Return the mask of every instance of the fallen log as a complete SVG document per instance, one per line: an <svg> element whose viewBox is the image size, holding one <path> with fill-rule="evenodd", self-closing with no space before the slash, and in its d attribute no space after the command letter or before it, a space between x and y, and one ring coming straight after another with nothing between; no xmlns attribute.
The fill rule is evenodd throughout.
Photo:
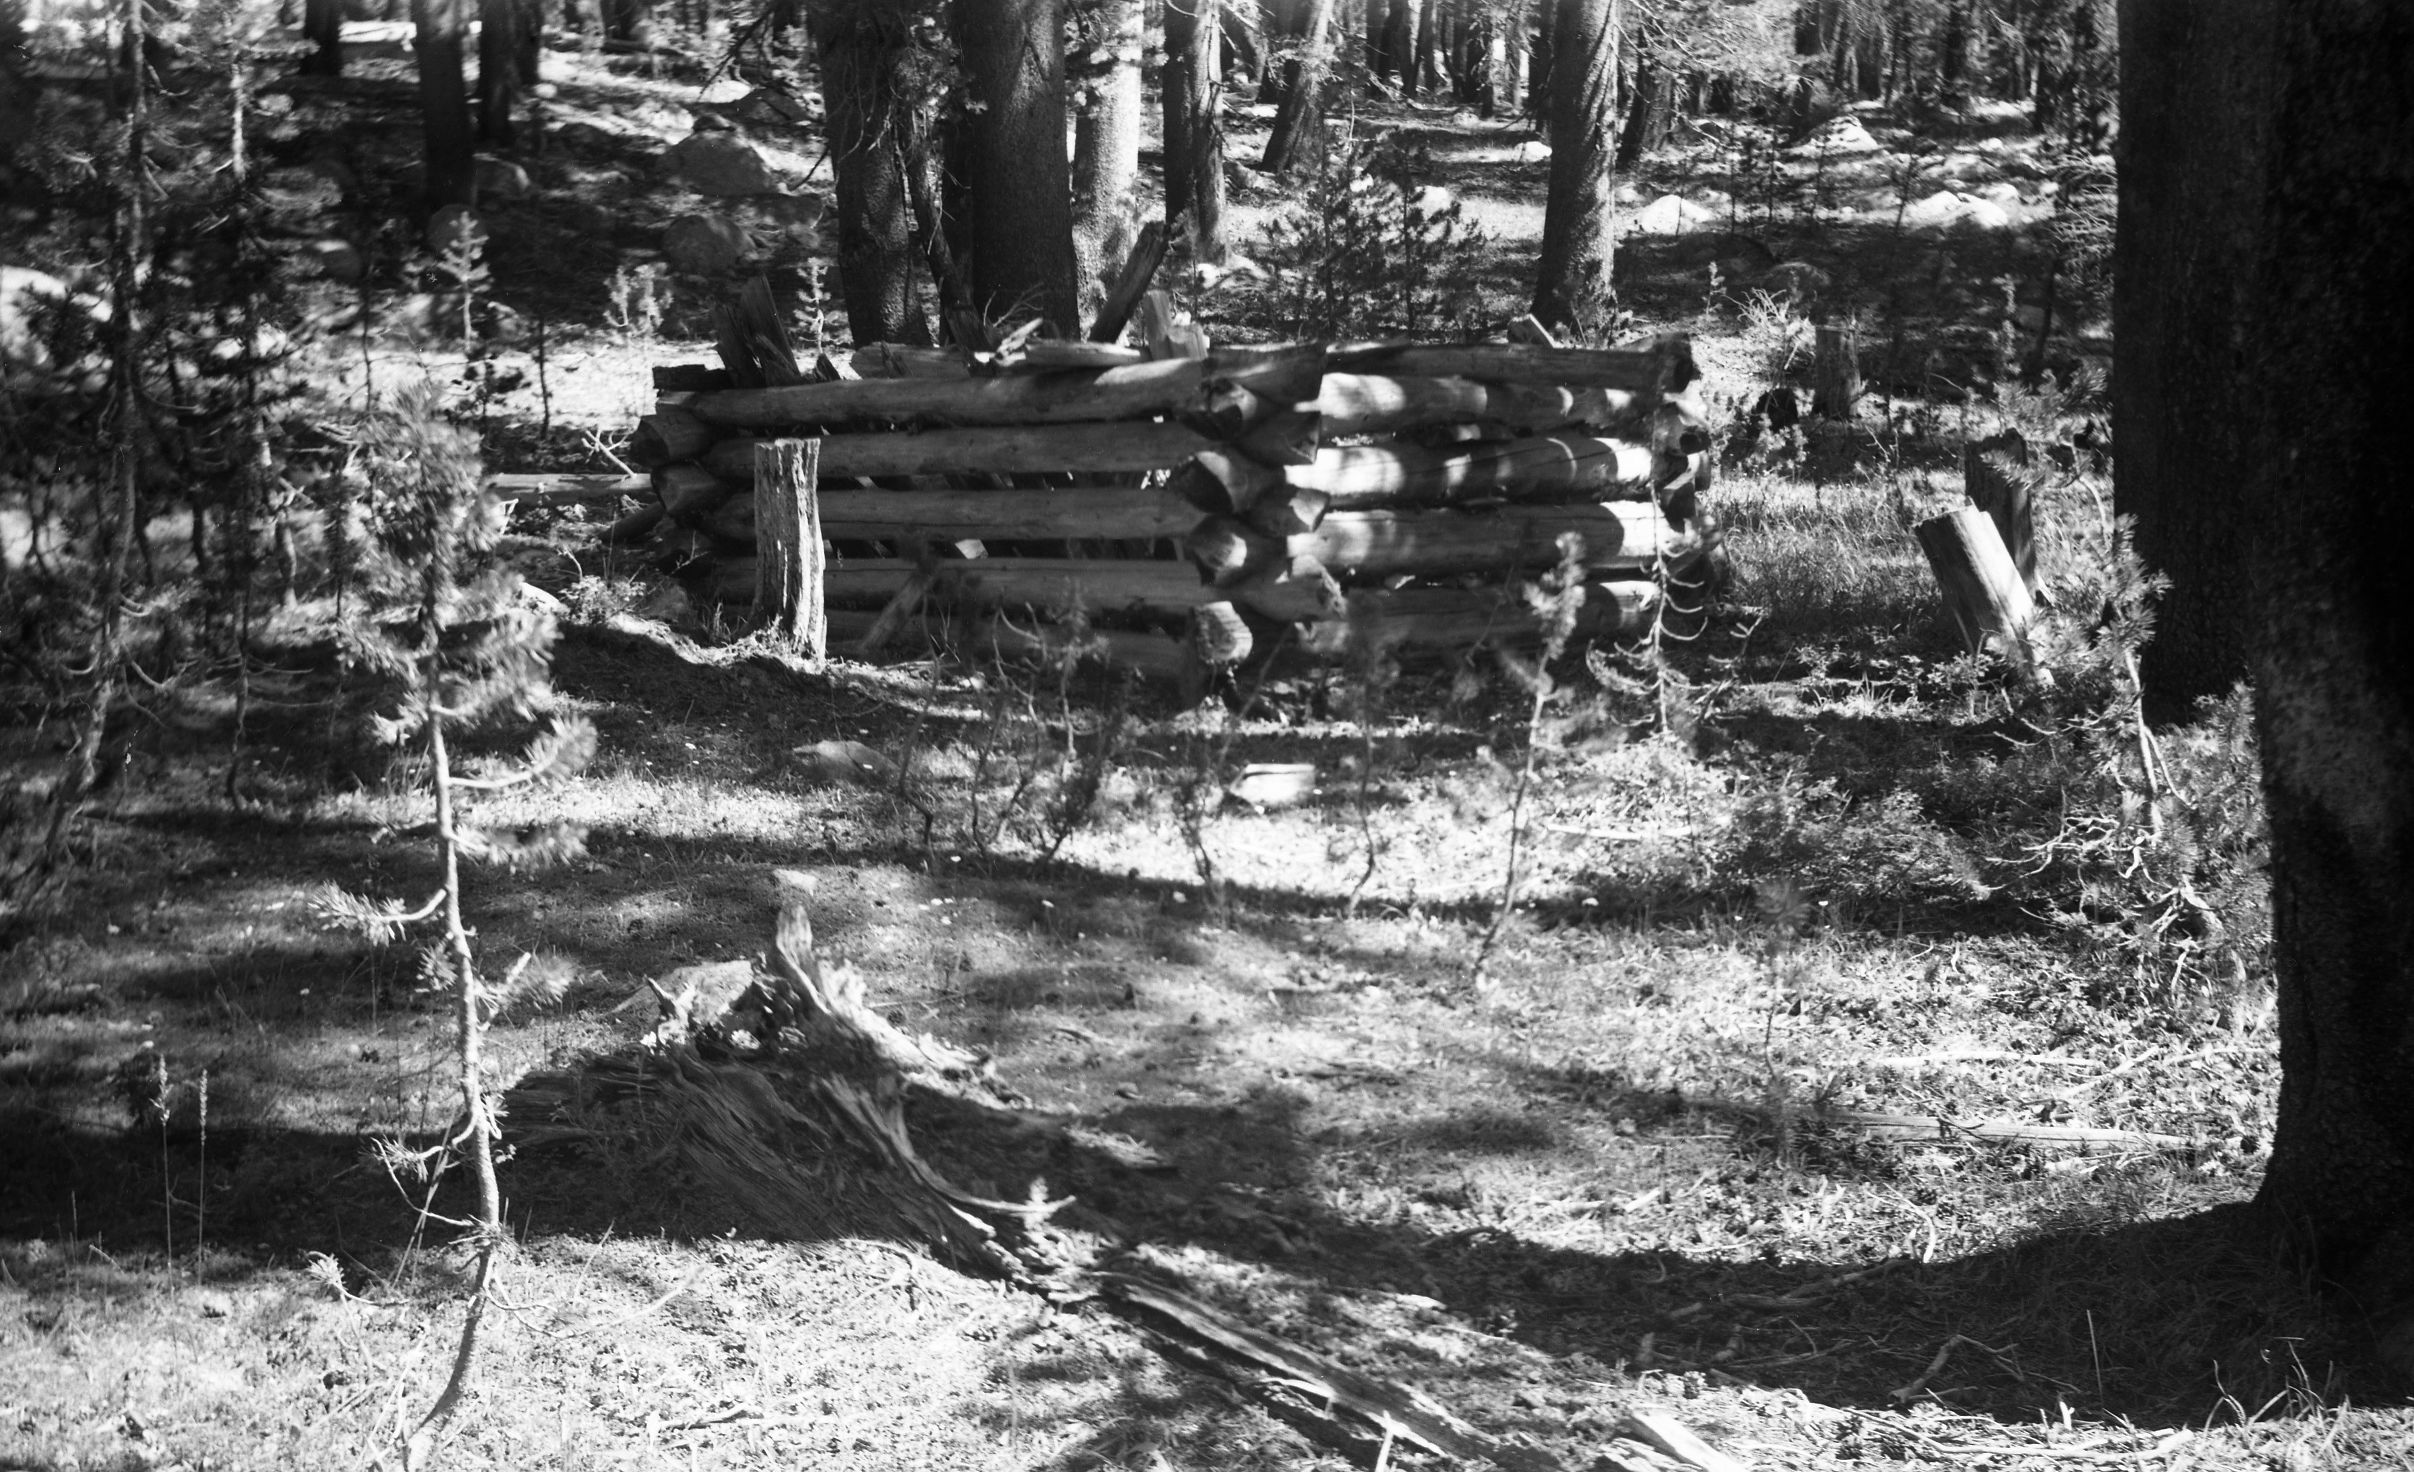
<svg viewBox="0 0 2414 1472"><path fill-rule="evenodd" d="M821 441L824 477L863 477L978 473L1129 472L1168 468L1182 464L1213 442L1178 423L1083 423L830 435ZM698 462L718 475L734 476L751 467L754 439L734 438L716 443Z"/></svg>
<svg viewBox="0 0 2414 1472"><path fill-rule="evenodd" d="M791 426L835 427L873 423L917 424L938 427L1010 426L1137 419L1180 413L1196 406L1208 369L1202 360L1182 359L1087 371L1011 374L994 377L861 378L776 389L734 390L695 396L688 411L707 424L731 428Z"/></svg>
<svg viewBox="0 0 2414 1472"><path fill-rule="evenodd" d="M1495 499L1650 498L1659 462L1647 444L1560 433L1508 441L1472 441L1437 449L1396 442L1359 446L1327 446L1318 450L1313 464L1275 467L1213 445L1193 457L1197 469L1182 472L1177 489L1224 509L1246 510L1279 488L1317 491L1336 509L1439 505Z"/></svg>
<svg viewBox="0 0 2414 1472"><path fill-rule="evenodd" d="M654 492L670 517L692 524L710 515L743 488L752 486L754 470L750 451L747 463L724 474L693 464L666 466L654 471L650 480Z"/></svg>
<svg viewBox="0 0 2414 1472"><path fill-rule="evenodd" d="M1160 539L1181 536L1197 525L1201 514L1181 497L1162 489L1110 489L874 491L823 491L820 496L822 536L831 540L899 540L954 541L970 538L1008 540ZM754 511L752 493L741 493L717 510L711 529L723 536L751 535Z"/></svg>
<svg viewBox="0 0 2414 1472"><path fill-rule="evenodd" d="M1532 435L1579 427L1599 431L1639 428L1647 423L1658 396L1645 391L1599 387L1573 388L1553 384L1487 383L1467 378L1390 376L1336 372L1325 375L1316 401L1327 435L1372 435L1443 424L1472 423L1512 435Z"/></svg>
<svg viewBox="0 0 2414 1472"><path fill-rule="evenodd" d="M1489 381L1652 392L1674 389L1682 366L1690 366L1690 351L1676 344L1640 349L1558 348L1516 343L1452 345L1369 343L1333 347L1328 366L1331 371L1410 377L1463 377Z"/></svg>
<svg viewBox="0 0 2414 1472"><path fill-rule="evenodd" d="M687 408L667 407L641 418L627 446L628 460L649 469L693 458L709 447L717 437L713 428Z"/></svg>
<svg viewBox="0 0 2414 1472"><path fill-rule="evenodd" d="M980 558L923 565L902 559L872 559L830 565L825 576L825 601L832 607L879 609L888 605L918 572L928 571L932 596L980 610L1005 608L1035 610L1055 617L1079 608L1100 616L1140 615L1172 622L1205 603L1230 600L1266 618L1291 621L1322 616L1324 605L1318 581L1272 570L1238 586L1221 590L1201 583L1188 562L1103 559ZM721 602L752 601L759 571L755 558L722 558L706 581L706 595Z"/></svg>
<svg viewBox="0 0 2414 1472"><path fill-rule="evenodd" d="M1464 649L1491 643L1533 644L1541 638L1544 622L1515 594L1504 589L1470 590L1437 588L1351 593L1343 616L1302 622L1296 626L1296 645L1309 656L1327 660L1395 648ZM1573 631L1577 637L1608 639L1636 632L1646 625L1662 598L1657 584L1648 580L1590 582Z"/></svg>
<svg viewBox="0 0 2414 1472"><path fill-rule="evenodd" d="M505 502L518 506L548 506L598 504L609 505L624 497L650 498L653 484L647 475L539 473L512 473L486 476L483 484Z"/></svg>
<svg viewBox="0 0 2414 1472"><path fill-rule="evenodd" d="M1277 539L1230 518L1210 517L1186 541L1208 576L1226 585L1246 573L1290 559L1306 557L1337 574L1354 578L1503 572L1549 566L1557 559L1557 537L1571 531L1584 538L1583 565L1599 569L1647 572L1664 561L1671 570L1683 570L1701 555L1702 539L1691 522L1673 526L1648 503L1620 502L1597 505L1561 505L1509 508L1483 514L1447 510L1329 512L1314 529Z"/></svg>

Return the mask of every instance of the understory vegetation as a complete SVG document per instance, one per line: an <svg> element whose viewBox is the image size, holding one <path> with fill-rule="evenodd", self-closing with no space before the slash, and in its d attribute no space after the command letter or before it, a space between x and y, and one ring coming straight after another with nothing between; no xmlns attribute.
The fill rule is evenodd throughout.
<svg viewBox="0 0 2414 1472"><path fill-rule="evenodd" d="M1678 1465L1616 1438L1630 1410L1662 1408L1747 1466L2298 1468L2403 1466L2414 1430L2311 1285L2276 1271L2250 1212L2279 1081L2257 758L2244 690L2150 732L2137 686L2159 585L2111 509L2102 60L2063 56L2059 128L1941 85L1879 100L1784 91L1686 120L1620 182L1687 229L1634 229L1617 263L1619 333L1689 333L1717 427L1718 576L1677 584L1642 634L1592 646L1572 636L1577 566L1514 580L1550 631L1543 645L1248 664L1195 703L1109 666L1087 619L1037 629L1025 660L927 642L893 660L808 663L601 534L622 507L497 500L480 471L615 471L657 365L707 360L729 280L667 271L653 243L689 205L658 178L663 138L751 89L671 51L565 53L528 192L433 240L398 226L413 148L406 58L370 50L344 86L267 86L268 31L204 7L184 90L140 104L81 83L44 91L17 256L60 289L10 276L0 471L0 1467L401 1466L400 1445L457 1467L1271 1468L1440 1465L1409 1440L1335 1443L1297 1388L1234 1382L1097 1296L1096 1273L1142 1274L1567 1467ZM665 1025L764 956L801 886L833 990L978 1062L900 1107L929 1165L982 1202L1048 1203L1066 1274L1038 1290L869 1210L881 1162L788 1121L772 1145L814 1161L809 1212L772 1210L678 1151L711 1123L610 1099L566 1124L537 1110L533 1083L667 1055ZM1541 227L1539 144L1513 116L1375 99L1303 176L1236 188L1223 260L1176 251L1173 295L1213 339L1486 335L1519 314ZM2041 610L2024 652L1965 653L1911 528L1959 505L1972 445L2033 500ZM815 348L844 343L809 229L761 252ZM1867 390L1843 415L1811 415L1819 327L1852 324ZM1866 52L1878 6L1804 6L1828 56ZM2009 188L1999 226L1916 216L1923 198ZM1839 118L1870 141L1848 157L1817 140ZM1236 155L1273 118L1236 109Z"/></svg>

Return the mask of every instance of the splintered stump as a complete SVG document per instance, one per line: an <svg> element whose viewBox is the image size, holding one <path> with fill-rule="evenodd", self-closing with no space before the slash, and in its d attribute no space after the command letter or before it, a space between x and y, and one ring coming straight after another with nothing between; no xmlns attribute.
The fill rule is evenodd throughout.
<svg viewBox="0 0 2414 1472"><path fill-rule="evenodd" d="M1994 522L2025 587L2033 597L2039 589L2033 522L2032 483L2029 473L2031 458L2027 442L2017 431L2007 430L1964 447L1965 487L1970 500Z"/></svg>
<svg viewBox="0 0 2414 1472"><path fill-rule="evenodd" d="M1978 654L1992 648L2023 669L2030 665L2027 631L2035 606L1992 518L1972 506L1922 522L1915 529L1967 650Z"/></svg>
<svg viewBox="0 0 2414 1472"><path fill-rule="evenodd" d="M1814 372L1813 413L1824 419L1848 419L1862 389L1858 360L1858 327L1855 323L1829 324L1816 327Z"/></svg>
<svg viewBox="0 0 2414 1472"><path fill-rule="evenodd" d="M816 662L826 657L828 636L824 600L826 553L816 490L820 441L783 439L756 444L754 464L758 574L755 589L755 609L780 644L796 648Z"/></svg>

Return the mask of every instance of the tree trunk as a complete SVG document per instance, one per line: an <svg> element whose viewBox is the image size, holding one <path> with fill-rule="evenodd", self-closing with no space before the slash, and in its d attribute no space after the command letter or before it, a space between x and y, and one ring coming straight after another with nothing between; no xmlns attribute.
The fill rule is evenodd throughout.
<svg viewBox="0 0 2414 1472"><path fill-rule="evenodd" d="M1328 33L1331 29L1336 0L1312 0L1298 54L1286 65L1283 97L1260 165L1264 171L1280 175L1289 173L1299 160L1302 143L1321 123L1323 111L1322 98L1331 56Z"/></svg>
<svg viewBox="0 0 2414 1472"><path fill-rule="evenodd" d="M1039 315L1059 337L1078 336L1079 312L1067 151L1062 0L962 0L957 13L968 100L974 108L967 120L973 303L990 320Z"/></svg>
<svg viewBox="0 0 2414 1472"><path fill-rule="evenodd" d="M484 145L500 149L514 148L517 140L514 113L524 83L533 78L523 74L538 21L530 0L479 0L480 20L478 90L478 140Z"/></svg>
<svg viewBox="0 0 2414 1472"><path fill-rule="evenodd" d="M2148 567L2172 579L2140 661L2148 719L2159 726L2186 719L2201 699L2224 692L2245 675L2251 608L2237 595L2244 576L2239 504L2249 452L2244 425L2268 385L2247 379L2239 336L2247 266L2260 226L2262 182L2249 161L2262 159L2270 112L2269 57L2250 17L2262 0L2193 5L2161 0L2124 0L2123 51L2115 318L2119 363L2112 392L2117 445L2114 509L2135 519L2135 548Z"/></svg>
<svg viewBox="0 0 2414 1472"><path fill-rule="evenodd" d="M931 343L930 329L913 284L913 234L909 221L905 143L914 93L911 16L885 0L826 0L815 13L811 29L819 49L834 179L837 266L852 337L857 345L874 342Z"/></svg>
<svg viewBox="0 0 2414 1472"><path fill-rule="evenodd" d="M1220 232L1225 195L1223 134L1220 119L1219 56L1216 43L1220 10L1219 0L1166 0L1164 12L1166 60L1163 71L1166 209L1168 229L1178 237L1185 227L1192 233L1199 258L1211 261L1222 259Z"/></svg>
<svg viewBox="0 0 2414 1472"><path fill-rule="evenodd" d="M465 48L471 0L412 0L416 33L415 47L424 125L425 203L430 211L450 204L471 205L474 191L474 138L464 72Z"/></svg>
<svg viewBox="0 0 2414 1472"><path fill-rule="evenodd" d="M1631 170L1644 155L1664 144L1673 121L1676 77L1653 51L1645 51L1636 64L1626 123L1619 140L1615 168L1620 171Z"/></svg>
<svg viewBox="0 0 2414 1472"><path fill-rule="evenodd" d="M1543 242L1533 315L1549 326L1592 332L1606 315L1614 241L1610 191L1615 119L1615 82L1623 0L1556 0L1559 9L1554 28L1554 65L1549 102L1552 148Z"/></svg>
<svg viewBox="0 0 2414 1472"><path fill-rule="evenodd" d="M598 0L606 40L634 46L651 44L654 34L654 26L651 18L652 0Z"/></svg>
<svg viewBox="0 0 2414 1472"><path fill-rule="evenodd" d="M300 62L300 70L307 74L340 76L344 67L341 36L343 20L343 0L305 0L303 26L305 38L317 48Z"/></svg>
<svg viewBox="0 0 2414 1472"><path fill-rule="evenodd" d="M1411 73L1415 83L1406 90L1430 94L1439 91L1442 83L1439 59L1444 19L1442 0L1421 0Z"/></svg>
<svg viewBox="0 0 2414 1472"><path fill-rule="evenodd" d="M2414 503L2401 491L2405 407L2414 391L2414 292L2414 193L2406 185L2414 160L2414 14L2402 6L2299 0L2273 6L2265 24L2222 28L2233 49L2214 52L2234 78L2269 61L2263 169L2229 165L2264 182L2241 342L2253 345L2256 397L2245 457L2230 466L2260 527L2249 556L2259 624L2254 674L2270 836L2282 1078L2273 1148L2259 1200L2333 1282L2348 1289L2400 1375L2414 1368L2414 1020L2414 635L2404 573L2414 555ZM2228 229L2226 216L2188 212L2206 235ZM2122 364L2157 345L2121 339Z"/></svg>
<svg viewBox="0 0 2414 1472"><path fill-rule="evenodd" d="M1081 103L1076 116L1073 161L1074 234L1079 288L1085 309L1092 307L1103 295L1106 276L1118 267L1132 244L1134 217L1131 197L1139 176L1138 152L1142 125L1141 55L1143 44L1141 0L1101 0L1095 15L1096 37L1089 52Z"/></svg>
<svg viewBox="0 0 2414 1472"><path fill-rule="evenodd" d="M1554 63L1554 41L1557 13L1556 0L1540 0L1536 7L1534 36L1529 54L1528 84L1529 110L1547 136L1549 115L1551 74Z"/></svg>

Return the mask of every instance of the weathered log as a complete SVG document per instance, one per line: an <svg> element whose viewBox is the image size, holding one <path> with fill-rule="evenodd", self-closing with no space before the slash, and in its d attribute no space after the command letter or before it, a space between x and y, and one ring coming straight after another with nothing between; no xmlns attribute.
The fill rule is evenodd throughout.
<svg viewBox="0 0 2414 1472"><path fill-rule="evenodd" d="M1054 616L1082 607L1097 615L1142 615L1171 620L1208 601L1232 601L1269 619L1292 620L1324 616L1325 606L1318 583L1287 570L1267 572L1227 590L1205 586L1188 562L1097 559L984 558L931 564L932 595L980 609L1009 608L1038 610ZM883 608L923 566L903 559L873 559L830 566L825 575L825 600L830 607ZM754 558L722 558L709 582L709 594L725 602L751 602L760 569Z"/></svg>
<svg viewBox="0 0 2414 1472"><path fill-rule="evenodd" d="M651 369L651 384L659 392L702 391L726 390L732 385L727 370L713 365L697 363L691 364L657 365Z"/></svg>
<svg viewBox="0 0 2414 1472"><path fill-rule="evenodd" d="M1317 398L1328 367L1328 350L1324 345L1311 343L1215 347L1206 356L1211 379L1239 384L1278 409L1309 404Z"/></svg>
<svg viewBox="0 0 2414 1472"><path fill-rule="evenodd" d="M713 428L685 408L660 408L640 420L627 446L628 460L649 469L693 458L704 451L718 437Z"/></svg>
<svg viewBox="0 0 2414 1472"><path fill-rule="evenodd" d="M1571 531L1585 538L1584 565L1597 569L1648 570L1663 560L1675 571L1689 567L1701 554L1702 539L1692 524L1672 525L1649 503L1615 502L1602 504L1521 507L1476 514L1453 511L1336 511L1327 514L1315 529L1286 538L1278 545L1290 556L1311 556L1333 572L1353 577L1490 572L1550 565L1557 557L1556 538Z"/></svg>
<svg viewBox="0 0 2414 1472"><path fill-rule="evenodd" d="M1649 447L1631 442L1565 434L1506 441L1476 441L1435 449L1400 443L1324 448L1313 464L1285 469L1283 480L1290 488L1322 491L1335 509L1448 504L1486 499L1649 498L1656 466Z"/></svg>
<svg viewBox="0 0 2414 1472"><path fill-rule="evenodd" d="M1044 339L1028 342L1009 365L1015 372L1042 373L1065 371L1096 371L1140 365L1149 361L1148 356L1137 349L1106 343Z"/></svg>
<svg viewBox="0 0 2414 1472"><path fill-rule="evenodd" d="M1858 323L1821 323L1815 333L1813 415L1828 419L1849 419L1863 388L1858 361Z"/></svg>
<svg viewBox="0 0 2414 1472"><path fill-rule="evenodd" d="M1635 349L1555 348L1524 344L1431 345L1374 343L1345 345L1331 350L1330 371L1409 377L1460 377L1499 382L1656 392L1673 388L1691 353L1669 346Z"/></svg>
<svg viewBox="0 0 2414 1472"><path fill-rule="evenodd" d="M1182 539L1184 552L1208 582L1219 586L1238 581L1250 571L1252 560L1261 566L1272 558L1271 544L1264 539L1252 536L1248 527L1224 517L1212 517L1195 525Z"/></svg>
<svg viewBox="0 0 2414 1472"><path fill-rule="evenodd" d="M1390 648L1463 649L1486 643L1532 644L1542 637L1542 621L1519 597L1503 589L1405 589L1350 594L1342 616L1301 622L1296 629L1298 647L1311 657L1330 659ZM1657 583L1643 580L1606 580L1587 583L1585 602L1578 615L1575 632L1582 637L1613 638L1642 629L1661 601Z"/></svg>
<svg viewBox="0 0 2414 1472"><path fill-rule="evenodd" d="M752 483L751 441L748 460L742 468L734 466L725 475L696 464L664 466L652 472L651 485L670 517L691 523L709 515L743 487Z"/></svg>
<svg viewBox="0 0 2414 1472"><path fill-rule="evenodd" d="M1064 472L1091 473L1143 471L1177 466L1211 445L1208 439L1183 425L1155 422L1011 426L826 436L822 442L822 474L826 477ZM721 476L734 474L741 463L751 465L753 439L733 438L717 443L699 462Z"/></svg>
<svg viewBox="0 0 2414 1472"><path fill-rule="evenodd" d="M1184 357L1205 357L1209 350L1209 339L1203 330L1185 313L1174 307L1170 293L1153 288L1143 293L1134 315L1134 334L1147 356L1153 359Z"/></svg>
<svg viewBox="0 0 2414 1472"><path fill-rule="evenodd" d="M1099 657L1111 664L1153 679L1177 680L1188 656L1184 644L1170 635L1144 631L1091 628L1083 648L1083 657ZM1061 655L1070 640L1066 630L1047 624L1028 629L1001 615L989 615L974 624L973 647L977 654L1022 658L1052 659Z"/></svg>
<svg viewBox="0 0 2414 1472"><path fill-rule="evenodd" d="M1921 522L1914 528L1968 652L1976 654L1994 648L2018 667L2027 668L2031 662L2026 630L2034 614L2034 604L1992 518L1974 506Z"/></svg>
<svg viewBox="0 0 2414 1472"><path fill-rule="evenodd" d="M2008 430L1964 446L1965 487L1970 501L1992 519L2027 591L2034 597L2039 586L2035 543L2031 480L2026 472L2032 460L2025 439L2015 430Z"/></svg>
<svg viewBox="0 0 2414 1472"><path fill-rule="evenodd" d="M1285 536L1312 530L1321 523L1329 507L1330 498L1321 491L1301 489L1261 499L1251 506L1245 518L1249 524L1259 530L1275 536Z"/></svg>
<svg viewBox="0 0 2414 1472"><path fill-rule="evenodd" d="M605 545L627 545L636 543L654 531L665 518L666 513L659 501L649 501L616 520L602 535L601 539Z"/></svg>
<svg viewBox="0 0 2414 1472"><path fill-rule="evenodd" d="M857 348L852 355L851 365L866 378L961 378L969 376L971 370L961 351L953 348L920 347L888 343L873 343Z"/></svg>
<svg viewBox="0 0 2414 1472"><path fill-rule="evenodd" d="M775 642L818 662L827 656L828 636L824 605L826 555L817 502L818 440L781 439L758 446L754 486L758 507L756 544L759 570L754 605Z"/></svg>
<svg viewBox="0 0 2414 1472"><path fill-rule="evenodd" d="M1015 426L1150 418L1183 412L1198 403L1208 366L1200 360L1171 360L1094 371L1005 375L989 378L863 378L773 390L733 391L696 397L690 410L706 423L732 428L808 425L835 428L872 422L939 427Z"/></svg>
<svg viewBox="0 0 2414 1472"><path fill-rule="evenodd" d="M951 542L969 538L1012 540L1160 539L1183 536L1201 520L1197 508L1164 489L1106 488L1037 490L823 491L819 497L823 535L830 540L907 540ZM710 527L719 533L725 520L734 528L752 528L752 496L742 492L714 512Z"/></svg>
<svg viewBox="0 0 2414 1472"><path fill-rule="evenodd" d="M644 475L617 475L549 473L509 473L486 476L483 484L502 500L515 506L610 505L625 497L652 498L651 478Z"/></svg>
<svg viewBox="0 0 2414 1472"><path fill-rule="evenodd" d="M856 646L859 654L868 657L876 654L903 629L906 623L918 610L933 584L932 575L925 569L908 578L881 609L869 628L863 631Z"/></svg>
<svg viewBox="0 0 2414 1472"><path fill-rule="evenodd" d="M1485 383L1465 378L1388 376L1337 372L1325 375L1316 401L1328 435L1369 435L1449 423L1471 423L1513 434L1540 434L1577 427L1601 431L1639 428L1659 399L1652 392L1603 387L1573 388L1558 385Z"/></svg>

